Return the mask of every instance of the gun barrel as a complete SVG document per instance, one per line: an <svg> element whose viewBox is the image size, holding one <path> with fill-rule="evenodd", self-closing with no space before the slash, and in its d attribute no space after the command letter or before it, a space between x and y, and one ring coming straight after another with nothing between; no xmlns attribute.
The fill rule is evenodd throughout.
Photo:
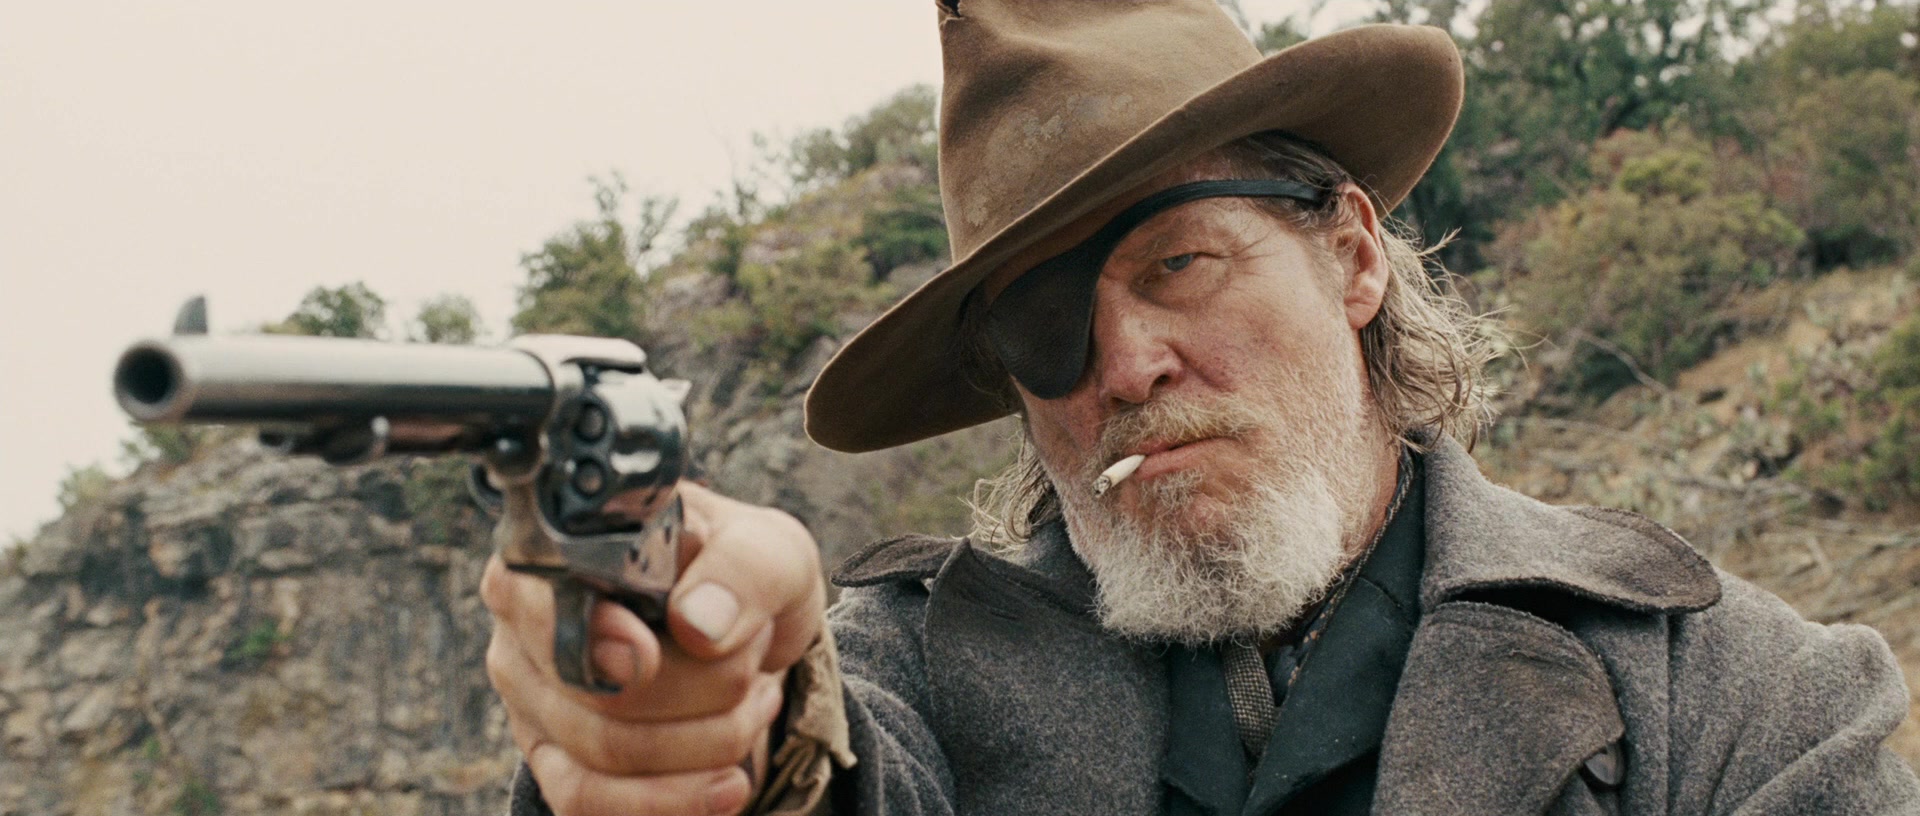
<svg viewBox="0 0 1920 816"><path fill-rule="evenodd" d="M311 429L345 425L381 416L392 426L396 441L416 440L405 448L449 450L460 442L481 442L471 432L489 429L539 427L554 402L554 386L543 362L520 350L428 344L405 344L353 339L276 336L219 337L185 335L137 343L122 354L113 377L116 400L128 414L141 423L235 423Z"/></svg>

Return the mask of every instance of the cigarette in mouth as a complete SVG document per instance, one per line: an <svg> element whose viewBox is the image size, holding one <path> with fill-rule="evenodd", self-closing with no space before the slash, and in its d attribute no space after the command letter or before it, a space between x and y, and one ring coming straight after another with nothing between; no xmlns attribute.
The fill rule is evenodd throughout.
<svg viewBox="0 0 1920 816"><path fill-rule="evenodd" d="M1142 454L1135 454L1122 459L1116 462L1098 476L1093 485L1093 496L1097 499L1102 497L1114 487L1127 478L1139 467L1146 457Z"/></svg>

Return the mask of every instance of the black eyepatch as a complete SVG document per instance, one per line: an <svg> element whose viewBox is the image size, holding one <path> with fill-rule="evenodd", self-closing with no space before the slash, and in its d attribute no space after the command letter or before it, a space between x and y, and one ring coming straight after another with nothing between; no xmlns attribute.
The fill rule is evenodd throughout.
<svg viewBox="0 0 1920 816"><path fill-rule="evenodd" d="M1155 193L1122 211L1091 237L1072 248L1041 263L1011 282L988 306L983 331L1005 370L1029 392L1045 400L1063 397L1076 385L1087 363L1096 284L1101 271L1112 252L1131 231L1163 210L1199 199L1221 197L1285 197L1318 206L1326 192L1298 182L1275 180L1211 180L1186 183Z"/></svg>

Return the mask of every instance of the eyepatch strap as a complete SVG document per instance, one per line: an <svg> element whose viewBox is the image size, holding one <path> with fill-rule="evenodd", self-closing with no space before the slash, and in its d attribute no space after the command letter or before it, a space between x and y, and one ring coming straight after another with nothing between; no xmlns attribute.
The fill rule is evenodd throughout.
<svg viewBox="0 0 1920 816"><path fill-rule="evenodd" d="M1009 284L988 308L984 330L1004 369L1032 394L1043 399L1055 399L1070 392L1084 370L1089 352L1095 285L1109 255L1128 233L1163 210L1200 199L1223 197L1285 197L1313 205L1323 201L1327 192L1299 182L1276 180L1206 180L1183 184L1155 193L1126 208L1085 241L1041 263Z"/></svg>

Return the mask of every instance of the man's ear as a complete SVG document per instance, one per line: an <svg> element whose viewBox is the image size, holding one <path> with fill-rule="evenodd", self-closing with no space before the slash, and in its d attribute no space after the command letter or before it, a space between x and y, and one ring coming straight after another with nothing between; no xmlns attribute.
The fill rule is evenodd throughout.
<svg viewBox="0 0 1920 816"><path fill-rule="evenodd" d="M1342 297L1342 302L1350 327L1356 332L1370 323L1381 308L1390 275L1383 244L1380 239L1380 217L1370 197L1355 184L1347 182L1334 192L1341 198L1339 205L1346 216L1343 223L1332 235L1331 248L1344 268L1346 285Z"/></svg>

